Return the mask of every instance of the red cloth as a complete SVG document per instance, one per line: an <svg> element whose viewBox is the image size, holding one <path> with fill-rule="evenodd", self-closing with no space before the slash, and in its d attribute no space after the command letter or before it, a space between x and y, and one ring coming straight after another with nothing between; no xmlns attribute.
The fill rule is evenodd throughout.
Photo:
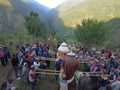
<svg viewBox="0 0 120 90"><path fill-rule="evenodd" d="M96 64L93 64L91 68L91 72L94 72L94 70L96 66Z"/></svg>
<svg viewBox="0 0 120 90"><path fill-rule="evenodd" d="M27 61L31 60L30 59L30 53L27 53L26 58Z"/></svg>
<svg viewBox="0 0 120 90"><path fill-rule="evenodd" d="M3 51L1 49L0 51L0 57L3 57L4 55Z"/></svg>

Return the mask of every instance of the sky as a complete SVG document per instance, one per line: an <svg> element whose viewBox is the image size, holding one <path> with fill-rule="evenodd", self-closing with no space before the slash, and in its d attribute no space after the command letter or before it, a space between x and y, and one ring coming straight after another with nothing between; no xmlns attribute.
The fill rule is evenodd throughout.
<svg viewBox="0 0 120 90"><path fill-rule="evenodd" d="M56 7L65 1L67 0L35 0L38 2L43 5L47 6L49 8L55 8Z"/></svg>

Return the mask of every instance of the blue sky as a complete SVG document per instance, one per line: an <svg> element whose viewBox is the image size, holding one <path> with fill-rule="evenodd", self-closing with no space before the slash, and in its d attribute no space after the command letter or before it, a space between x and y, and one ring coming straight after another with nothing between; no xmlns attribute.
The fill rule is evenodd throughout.
<svg viewBox="0 0 120 90"><path fill-rule="evenodd" d="M59 5L65 1L67 0L35 0L41 4L46 6L50 8L53 8Z"/></svg>

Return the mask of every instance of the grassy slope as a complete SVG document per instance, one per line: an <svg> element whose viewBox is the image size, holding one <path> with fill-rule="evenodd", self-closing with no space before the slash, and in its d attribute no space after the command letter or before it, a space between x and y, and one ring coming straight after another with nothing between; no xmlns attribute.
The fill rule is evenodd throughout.
<svg viewBox="0 0 120 90"><path fill-rule="evenodd" d="M85 18L96 18L96 19L108 21L108 20L118 17L120 17L120 1L118 0L108 0L110 1L106 0L87 0L87 1L71 9L64 13L59 13L60 18L64 21L66 26L74 26L79 23L81 23L81 20Z"/></svg>
<svg viewBox="0 0 120 90"><path fill-rule="evenodd" d="M66 12L77 5L79 5L79 3L81 3L85 1L86 0L67 0L62 4L60 5L56 8L51 10L48 14L48 19L49 17L48 22L51 23L51 27L55 29L57 32L57 33L61 32L59 33L63 33L70 28L67 27L65 26L64 25L63 19L62 21L60 17L59 18L59 13L62 14L66 13Z"/></svg>
<svg viewBox="0 0 120 90"><path fill-rule="evenodd" d="M106 0L83 0L81 1L82 3L79 2L80 4L76 6L74 6L74 3L78 1L77 0L73 1L71 0L73 3L74 1L73 6L75 7L70 7L71 5L68 0L67 2L66 2L61 5L56 9L51 11L52 15L58 14L58 16L53 17L52 20L53 27L54 27L56 28L54 29L58 29L58 28L55 27L60 27L59 28L59 31L61 29L65 29L65 27L73 27L73 28L77 25L75 24L80 24L83 19L88 18L94 18L100 20L108 21L117 17L118 19L120 16L120 1L118 0L108 0L110 1ZM64 25L62 24L60 23L64 23Z"/></svg>
<svg viewBox="0 0 120 90"><path fill-rule="evenodd" d="M58 6L56 9L61 13L63 13L72 8L80 4L81 3L82 3L86 0L66 0L63 4Z"/></svg>

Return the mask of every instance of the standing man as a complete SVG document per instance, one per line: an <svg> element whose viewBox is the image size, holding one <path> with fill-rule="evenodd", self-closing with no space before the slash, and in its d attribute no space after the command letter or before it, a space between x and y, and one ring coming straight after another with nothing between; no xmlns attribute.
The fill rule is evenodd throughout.
<svg viewBox="0 0 120 90"><path fill-rule="evenodd" d="M56 60L55 63L55 69L56 71L60 71L60 67L62 66L60 66L62 62L60 55ZM58 75L57 76L56 74L55 79L58 80Z"/></svg>
<svg viewBox="0 0 120 90"><path fill-rule="evenodd" d="M15 73L16 79L19 80L20 79L18 75L18 67L19 63L18 59L16 55L13 55L12 59L11 60L12 65Z"/></svg>

